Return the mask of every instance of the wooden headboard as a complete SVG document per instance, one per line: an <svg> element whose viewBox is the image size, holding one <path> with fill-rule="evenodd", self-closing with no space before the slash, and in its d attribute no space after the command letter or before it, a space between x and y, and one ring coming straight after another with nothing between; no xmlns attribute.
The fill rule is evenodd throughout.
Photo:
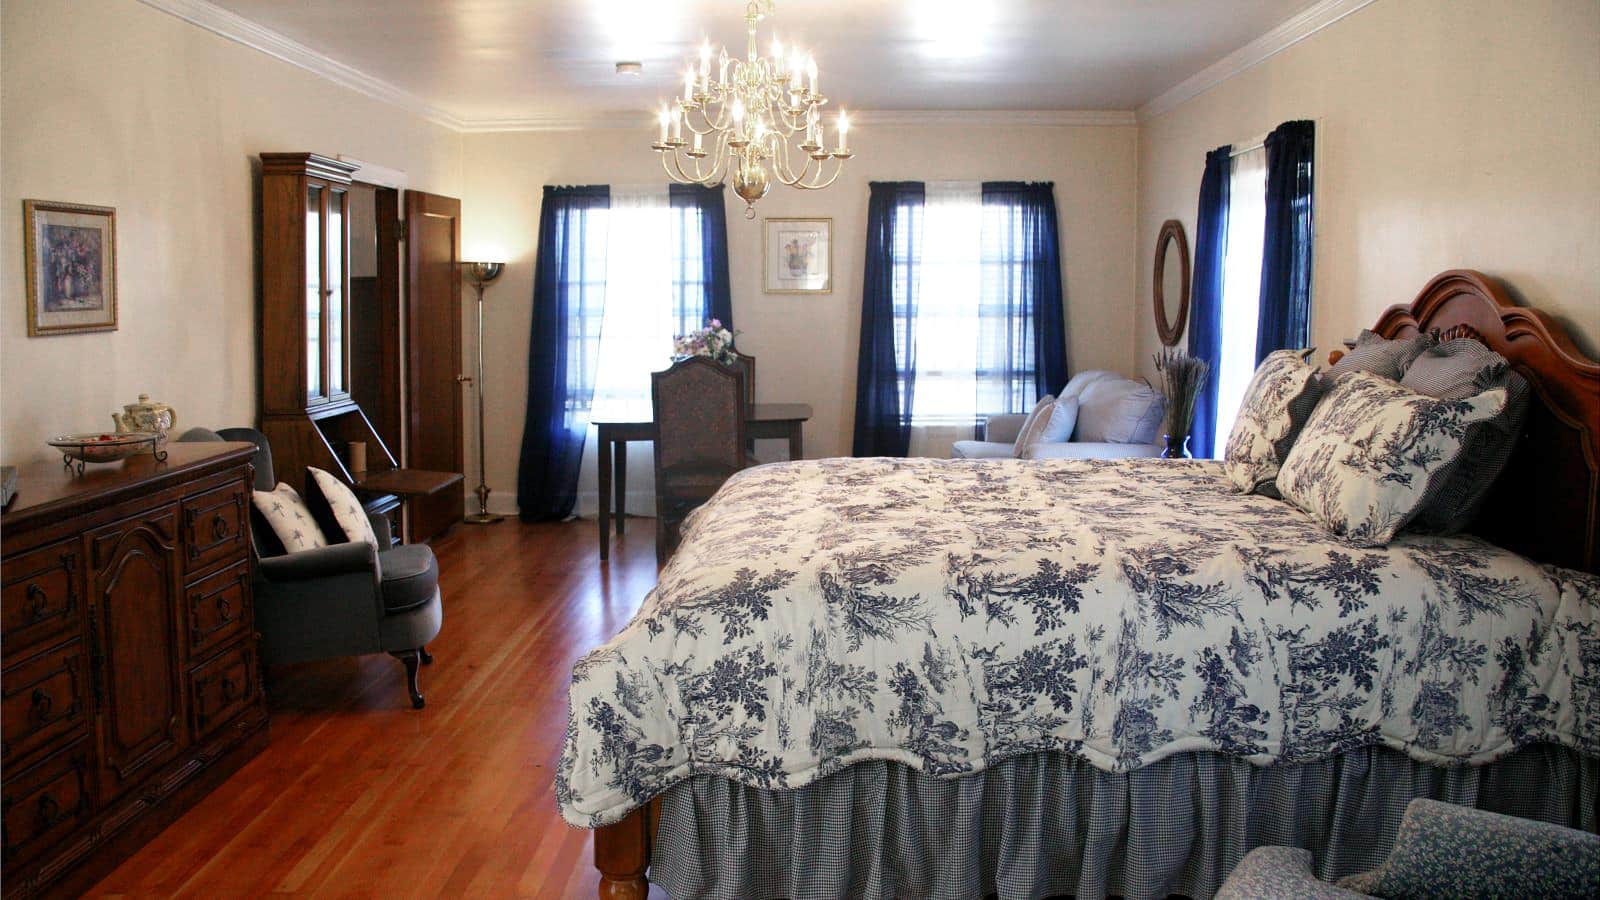
<svg viewBox="0 0 1600 900"><path fill-rule="evenodd" d="M1498 281L1473 270L1450 270L1435 276L1411 304L1391 307L1372 330L1386 339L1437 330L1442 337L1472 336L1506 358L1534 389L1527 421L1511 461L1502 474L1472 530L1495 543L1533 559L1590 572L1600 572L1600 362L1585 357L1572 342L1564 326L1539 310L1516 306Z"/></svg>

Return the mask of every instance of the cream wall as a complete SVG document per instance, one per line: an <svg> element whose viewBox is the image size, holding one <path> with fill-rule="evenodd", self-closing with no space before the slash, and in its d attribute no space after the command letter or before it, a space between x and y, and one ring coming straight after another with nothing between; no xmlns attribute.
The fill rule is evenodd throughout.
<svg viewBox="0 0 1600 900"><path fill-rule="evenodd" d="M1600 347L1600 159L1600 4L1590 0L1379 0L1274 57L1140 126L1138 289L1141 307L1137 360L1149 371L1149 356L1159 344L1148 308L1155 238L1163 219L1179 218L1192 238L1205 151L1259 136L1283 121L1307 117L1317 122L1313 343L1326 350L1374 322L1387 305L1409 301L1432 274L1451 267L1476 268L1505 279L1523 301L1562 316L1590 354Z"/></svg>
<svg viewBox="0 0 1600 900"><path fill-rule="evenodd" d="M0 458L11 464L47 455L43 442L51 434L110 427L109 413L142 391L177 407L181 426L254 423L257 399L254 156L260 152L308 150L338 154L405 171L412 187L456 196L460 183L460 135L130 0L9 0L0 12L5 48L0 63L0 296ZM116 207L120 329L116 332L34 338L26 337L21 209L24 197Z"/></svg>
<svg viewBox="0 0 1600 900"><path fill-rule="evenodd" d="M1054 181L1062 239L1070 363L1073 369L1102 368L1131 371L1134 347L1135 215L1136 133L1134 126L1011 127L875 126L864 120L850 135L856 155L834 187L822 192L800 192L777 185L758 205L756 222L743 219L744 205L728 191L729 248L734 317L741 349L758 357L758 399L808 402L815 411L804 432L807 457L847 455L851 450L868 180L1043 180ZM533 267L542 187L547 184L630 184L658 182L664 179L647 124L639 130L602 129L580 132L469 134L463 139L464 243L469 256L482 247L499 247L510 263L504 276L489 289L486 332L488 467L497 508L512 509L525 406ZM761 292L760 217L831 217L834 221L834 292L826 295L772 295Z"/></svg>

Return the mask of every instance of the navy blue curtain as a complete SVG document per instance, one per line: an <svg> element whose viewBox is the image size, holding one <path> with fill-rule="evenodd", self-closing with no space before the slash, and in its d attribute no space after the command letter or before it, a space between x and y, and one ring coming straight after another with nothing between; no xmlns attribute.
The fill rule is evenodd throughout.
<svg viewBox="0 0 1600 900"><path fill-rule="evenodd" d="M1257 364L1274 350L1306 347L1309 343L1313 228L1313 164L1314 124L1310 121L1290 121L1279 126L1264 140L1267 157L1266 214L1258 327Z"/></svg>
<svg viewBox="0 0 1600 900"><path fill-rule="evenodd" d="M914 324L920 272L914 255L919 252L924 190L919 182L872 182L870 186L853 448L854 456L905 456L909 452L912 404L915 387Z"/></svg>
<svg viewBox="0 0 1600 900"><path fill-rule="evenodd" d="M681 258L692 259L697 248L699 254L699 282L703 287L704 304L697 320L681 330L680 334L703 326L707 320L716 319L733 331L727 233L723 185L711 186L671 184L669 188L672 208L697 216L698 228L683 228L684 235L698 233L699 247L685 248ZM677 284L693 283L692 279L684 277L676 279Z"/></svg>
<svg viewBox="0 0 1600 900"><path fill-rule="evenodd" d="M1000 277L984 279L985 293L997 288L997 296L983 297L981 302L1000 304L999 314L1008 322L1008 333L1013 336L998 364L1003 367L1015 395L1030 386L1032 397L1011 399L1024 401L1006 412L1025 410L1046 393L1062 388L1069 378L1057 214L1052 183L988 182L983 184L985 261L989 262L992 250L1002 254Z"/></svg>
<svg viewBox="0 0 1600 900"><path fill-rule="evenodd" d="M534 286L527 405L519 469L518 498L520 517L525 521L560 520L572 514L593 392L606 285L606 229L604 213L610 206L608 186L546 187L543 195Z"/></svg>
<svg viewBox="0 0 1600 900"><path fill-rule="evenodd" d="M1198 205L1189 329L1189 354L1210 364L1209 379L1197 398L1190 448L1196 458L1212 458L1215 452L1216 400L1220 362L1223 290L1227 241L1232 145L1225 145L1207 154Z"/></svg>

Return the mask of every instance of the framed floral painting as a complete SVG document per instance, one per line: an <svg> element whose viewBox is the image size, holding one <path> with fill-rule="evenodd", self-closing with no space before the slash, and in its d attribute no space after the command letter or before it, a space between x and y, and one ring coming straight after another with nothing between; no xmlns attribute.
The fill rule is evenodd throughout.
<svg viewBox="0 0 1600 900"><path fill-rule="evenodd" d="M763 263L765 292L781 294L819 294L832 292L832 219L766 218L764 224Z"/></svg>
<svg viewBox="0 0 1600 900"><path fill-rule="evenodd" d="M31 200L24 200L26 296L29 336L117 330L117 318L115 209L109 207Z"/></svg>

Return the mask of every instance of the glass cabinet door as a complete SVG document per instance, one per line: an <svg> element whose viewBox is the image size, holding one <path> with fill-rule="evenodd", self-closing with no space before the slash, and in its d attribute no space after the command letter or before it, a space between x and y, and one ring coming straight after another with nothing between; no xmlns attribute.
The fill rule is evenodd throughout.
<svg viewBox="0 0 1600 900"><path fill-rule="evenodd" d="M322 205L324 191L321 186L313 185L307 187L305 234L306 262L305 332L306 338L306 386L308 402L313 402L325 396L323 337L324 278L322 265L323 227Z"/></svg>
<svg viewBox="0 0 1600 900"><path fill-rule="evenodd" d="M347 301L345 288L347 276L346 230L345 226L348 191L331 188L328 197L325 235L327 283L326 287L327 395L331 397L348 394L349 389L346 344Z"/></svg>

